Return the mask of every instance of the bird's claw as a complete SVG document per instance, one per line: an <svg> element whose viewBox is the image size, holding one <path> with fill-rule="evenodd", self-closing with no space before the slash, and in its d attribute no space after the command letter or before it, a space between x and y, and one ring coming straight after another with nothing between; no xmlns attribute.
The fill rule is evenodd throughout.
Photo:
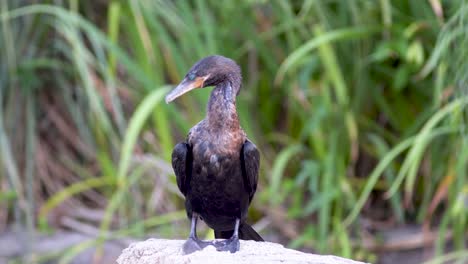
<svg viewBox="0 0 468 264"><path fill-rule="evenodd" d="M209 242L203 241L197 238L190 237L184 244L183 247L183 251L184 255L190 254L196 251L202 250L204 248L210 245L217 247L211 242Z"/></svg>
<svg viewBox="0 0 468 264"><path fill-rule="evenodd" d="M223 240L214 242L214 245L218 252L219 251L228 251L232 253L233 253L237 252L240 248L240 243L238 237L232 237L229 239Z"/></svg>

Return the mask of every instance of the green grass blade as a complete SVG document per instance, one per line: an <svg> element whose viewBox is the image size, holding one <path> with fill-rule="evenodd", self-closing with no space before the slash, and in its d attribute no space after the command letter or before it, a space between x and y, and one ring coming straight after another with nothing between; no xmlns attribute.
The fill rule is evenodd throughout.
<svg viewBox="0 0 468 264"><path fill-rule="evenodd" d="M314 38L305 43L300 47L294 51L290 54L288 56L280 66L274 82L277 86L281 83L284 78L284 75L307 54L313 50L326 43L342 40L346 40L355 39L373 34L378 33L381 28L379 27L361 27L357 28L340 29L325 33L318 38Z"/></svg>
<svg viewBox="0 0 468 264"><path fill-rule="evenodd" d="M164 87L159 89L156 89L149 94L140 104L135 111L130 120L129 123L122 146L119 162L119 164L117 177L121 183L122 182L128 171L130 164L131 156L139 134L141 131L145 122L152 112L155 107L162 102L164 97L167 92L169 87Z"/></svg>
<svg viewBox="0 0 468 264"><path fill-rule="evenodd" d="M271 178L271 182L269 188L269 196L270 201L274 204L278 204L280 201L280 196L278 195L280 192L281 183L286 166L290 159L295 155L296 155L302 151L302 147L299 145L292 145L282 151L277 157L274 163L274 167L272 169Z"/></svg>

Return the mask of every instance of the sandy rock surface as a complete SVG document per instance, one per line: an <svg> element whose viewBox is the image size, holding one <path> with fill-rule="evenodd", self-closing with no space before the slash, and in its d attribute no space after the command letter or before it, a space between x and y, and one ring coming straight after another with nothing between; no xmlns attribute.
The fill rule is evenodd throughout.
<svg viewBox="0 0 468 264"><path fill-rule="evenodd" d="M279 244L267 242L241 241L240 246L240 251L233 254L226 252L218 252L213 246L208 246L203 250L187 255L182 255L182 246L185 241L181 240L150 239L145 241L134 243L124 250L116 262L122 264L148 264L171 263L181 264L183 263L224 264L245 263L297 263L320 264L329 264L333 263L340 264L357 264L362 262L355 261L339 257L329 255L325 256L319 255L309 254L294 250L285 248Z"/></svg>

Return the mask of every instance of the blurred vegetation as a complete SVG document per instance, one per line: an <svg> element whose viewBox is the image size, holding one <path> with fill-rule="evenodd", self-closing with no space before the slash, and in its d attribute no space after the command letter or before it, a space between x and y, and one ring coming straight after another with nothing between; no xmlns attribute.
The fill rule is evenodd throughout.
<svg viewBox="0 0 468 264"><path fill-rule="evenodd" d="M64 228L76 229L76 221L98 229L96 240L61 253L63 263L88 247L99 245L107 239L124 236L143 237L150 235L184 238L189 233L182 198L177 189L169 160L172 148L204 115L210 89L203 89L182 98L174 105L163 104L162 98L171 86L177 84L194 62L207 55L221 54L237 61L243 69L244 81L238 104L243 127L262 152L262 168L258 192L251 208L251 222L258 222L263 235L293 247L375 262L379 231L409 224L422 225L424 232L436 234L429 244L435 246L437 261L466 256L468 181L468 109L468 6L465 0L439 1L378 0L329 1L150 1L6 0L0 2L0 227L3 231L12 223L43 232ZM448 240L454 253L444 256Z"/></svg>

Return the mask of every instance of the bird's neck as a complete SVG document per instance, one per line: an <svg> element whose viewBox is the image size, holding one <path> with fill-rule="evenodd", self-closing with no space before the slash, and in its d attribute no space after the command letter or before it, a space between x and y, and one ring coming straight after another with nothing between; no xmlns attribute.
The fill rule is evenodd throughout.
<svg viewBox="0 0 468 264"><path fill-rule="evenodd" d="M233 131L241 128L240 127L238 116L236 109L236 99L238 87L233 87L234 83L227 81L224 82L219 84L215 87L211 93L210 98L208 103L207 116L207 120L212 128L216 129L225 130L227 129Z"/></svg>

